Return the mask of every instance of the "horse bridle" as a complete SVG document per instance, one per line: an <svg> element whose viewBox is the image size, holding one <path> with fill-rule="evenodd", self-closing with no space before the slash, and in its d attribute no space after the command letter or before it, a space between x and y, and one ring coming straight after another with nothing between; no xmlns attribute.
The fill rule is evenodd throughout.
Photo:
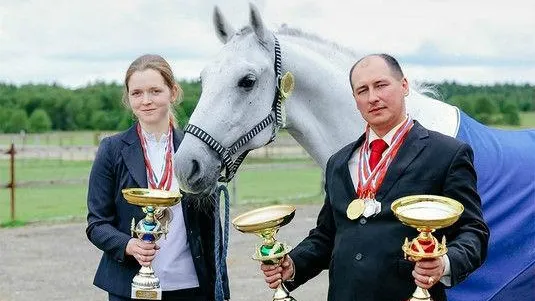
<svg viewBox="0 0 535 301"><path fill-rule="evenodd" d="M283 125L282 103L285 97L281 90L281 54L278 39L274 35L275 47L275 54L274 67L277 84L271 110L268 115L248 132L242 136L228 148L224 147L209 134L202 129L192 124L186 125L184 131L196 137L205 143L213 150L220 155L223 164L222 171L225 170L225 174L220 176L219 182L229 182L234 176L237 170L249 152L250 150L244 151L234 162L231 157L244 145L269 125L274 122L273 130L270 139L265 145L274 141L279 130Z"/></svg>

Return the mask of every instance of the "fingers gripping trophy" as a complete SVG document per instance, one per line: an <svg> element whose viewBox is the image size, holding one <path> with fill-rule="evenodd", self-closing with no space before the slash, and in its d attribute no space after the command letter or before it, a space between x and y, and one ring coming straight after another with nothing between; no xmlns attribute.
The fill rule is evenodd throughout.
<svg viewBox="0 0 535 301"><path fill-rule="evenodd" d="M146 216L136 224L135 219L132 219L131 231L131 235L149 243L154 243L161 238L162 234L165 237L169 229L168 225L171 213L167 208L179 203L182 196L179 191L170 191L154 189L133 188L123 189L122 193L125 199L131 204L142 206L142 209ZM157 278L151 265L142 267L134 277L132 281L132 289L131 298L136 299L161 300L162 293L159 279Z"/></svg>
<svg viewBox="0 0 535 301"><path fill-rule="evenodd" d="M284 256L290 252L291 248L290 246L275 239L275 235L281 227L289 223L293 218L295 214L295 207L290 205L275 205L256 209L245 213L235 218L232 223L236 229L244 233L251 233L255 234L263 239L262 243L256 247L255 252L252 258L265 264L273 265L274 264L281 264ZM274 291L273 301L296 301L289 293L282 282Z"/></svg>
<svg viewBox="0 0 535 301"><path fill-rule="evenodd" d="M412 195L395 200L392 204L391 209L396 217L404 224L417 229L419 233L418 237L414 238L409 242L407 237L402 247L405 257L409 257L414 261L425 259L437 258L447 253L446 238L443 236L440 243L432 234L435 230L447 227L453 224L457 221L464 210L464 206L457 201L447 197L432 195ZM427 289L417 287L409 301L432 301L430 294ZM429 282L433 282L432 277Z"/></svg>

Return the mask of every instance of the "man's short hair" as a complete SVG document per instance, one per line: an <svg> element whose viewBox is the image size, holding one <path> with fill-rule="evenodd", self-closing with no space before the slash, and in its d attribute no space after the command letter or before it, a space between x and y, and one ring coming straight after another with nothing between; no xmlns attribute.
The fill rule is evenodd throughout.
<svg viewBox="0 0 535 301"><path fill-rule="evenodd" d="M350 70L349 75L349 81L351 86L352 92L354 87L353 86L352 79L351 79L353 71L358 64L363 60L370 57L375 56L381 57L384 60L394 76L401 80L402 79L404 78L404 74L397 60L392 56L388 54L382 53L378 54L372 54L365 56L360 59L355 63L353 65Z"/></svg>

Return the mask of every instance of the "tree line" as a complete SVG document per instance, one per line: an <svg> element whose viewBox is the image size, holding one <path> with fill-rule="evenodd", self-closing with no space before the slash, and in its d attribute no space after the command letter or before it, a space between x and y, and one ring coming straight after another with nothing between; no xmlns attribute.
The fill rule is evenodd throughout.
<svg viewBox="0 0 535 301"><path fill-rule="evenodd" d="M131 111L125 108L121 101L124 86L116 83L96 82L80 88L72 89L55 84L26 84L21 86L0 83L0 133L16 133L23 131L34 133L53 131L104 130L110 131L123 130L129 127L134 121ZM535 111L535 86L529 85L498 84L490 86L461 85L454 82L446 82L437 84L433 84L442 100L458 107L469 115L483 123L492 125L501 124L516 125L520 124L519 112ZM196 81L181 81L180 84L184 91L183 101L175 108L178 121L181 126L185 125L194 109L201 92L200 82Z"/></svg>

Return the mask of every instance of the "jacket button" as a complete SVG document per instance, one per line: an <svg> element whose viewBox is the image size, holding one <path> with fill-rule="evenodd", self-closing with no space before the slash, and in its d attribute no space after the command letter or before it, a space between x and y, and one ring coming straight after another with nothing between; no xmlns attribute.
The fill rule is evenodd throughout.
<svg viewBox="0 0 535 301"><path fill-rule="evenodd" d="M361 253L357 253L355 257L356 260L359 261L363 258L363 255Z"/></svg>
<svg viewBox="0 0 535 301"><path fill-rule="evenodd" d="M359 221L361 225L363 225L367 223L367 222L366 218L361 218Z"/></svg>

